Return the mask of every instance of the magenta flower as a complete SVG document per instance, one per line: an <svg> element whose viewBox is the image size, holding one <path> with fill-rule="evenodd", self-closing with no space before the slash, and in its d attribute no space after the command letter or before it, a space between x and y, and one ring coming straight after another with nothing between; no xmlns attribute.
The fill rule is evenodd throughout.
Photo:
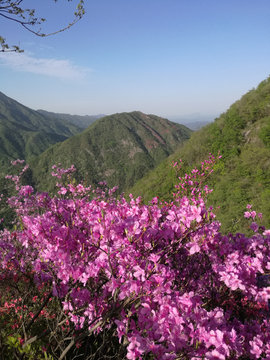
<svg viewBox="0 0 270 360"><path fill-rule="evenodd" d="M259 227L258 226L256 222L252 222L250 226L251 229L255 232L257 232Z"/></svg>
<svg viewBox="0 0 270 360"><path fill-rule="evenodd" d="M261 352L262 354L262 350L263 342L258 338L260 337L255 337L253 341L249 341L249 343L251 346L251 348L250 353L254 355L257 359L260 358Z"/></svg>
<svg viewBox="0 0 270 360"><path fill-rule="evenodd" d="M208 352L205 354L205 358L211 360L224 360L226 359L224 355L219 352L215 349L210 352Z"/></svg>
<svg viewBox="0 0 270 360"><path fill-rule="evenodd" d="M70 339L90 334L98 342L99 338L112 340L105 335L110 333L119 338L119 348L125 358L137 360L147 357L160 360L181 358L200 359L253 358L270 358L270 329L267 306L270 295L270 289L259 279L266 276L270 268L269 230L265 230L262 237L255 221L250 226L256 233L250 238L242 234L229 234L225 236L220 233L220 224L214 220L213 208L206 208L205 199L210 190L203 183L204 177L210 173L215 162L212 155L203 164L203 169L194 169L191 174L186 174L179 187L181 191L173 202L158 204L157 198L145 206L140 198L127 200L123 197L115 199L112 190L98 188L95 192L81 184L70 183L64 187L59 180L58 189L61 196L51 197L47 194L35 194L20 186L20 177L10 176L19 190L19 195L9 200L10 205L16 209L20 222L15 231L4 230L0 234L0 277L2 289L0 300L0 315L6 314L7 309L15 309L9 319L15 329L20 323L18 303L23 298L26 305L23 310L27 325L31 324L33 303L26 301L35 297L35 303L42 304L44 300L41 284L52 298L46 307L52 316L45 319L39 313L34 321L41 334L49 328L56 334L58 342L64 349ZM14 283L19 280L20 292L26 287L27 293L12 298L12 292L5 293L9 279ZM56 177L72 174L74 168L60 169L54 166ZM256 217L256 212L246 211L245 218ZM35 294L27 296L33 286ZM27 287L22 283L26 273ZM33 336L30 330L26 338ZM61 319L56 317L59 312Z"/></svg>

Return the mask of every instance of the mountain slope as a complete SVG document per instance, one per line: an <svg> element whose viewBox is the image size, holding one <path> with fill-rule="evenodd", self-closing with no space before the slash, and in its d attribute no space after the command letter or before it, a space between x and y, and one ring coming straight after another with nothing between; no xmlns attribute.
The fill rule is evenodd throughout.
<svg viewBox="0 0 270 360"><path fill-rule="evenodd" d="M91 125L94 122L100 118L105 116L104 114L94 115L84 115L86 116L73 115L62 113L58 113L50 112L43 110L37 110L37 112L53 120L57 119L58 120L63 120L73 124L84 129Z"/></svg>
<svg viewBox="0 0 270 360"><path fill-rule="evenodd" d="M192 131L184 126L153 115L146 115L140 112L134 112L130 113L124 113L107 116L98 120L81 133L61 143L57 144L50 148L31 162L33 181L35 188L48 191L52 188L51 169L52 165L60 163L65 168L70 167L73 163L77 170L76 174L77 180L85 179L91 183L96 184L101 181L106 181L109 187L119 186L120 192L131 186L151 169L158 165L161 161L174 152L176 148L182 146L185 140L189 138Z"/></svg>
<svg viewBox="0 0 270 360"><path fill-rule="evenodd" d="M42 153L45 149L58 142L63 141L72 136L82 131L83 129L70 123L61 119L57 120L53 120L19 103L0 92L0 165L5 168L10 162L10 161L18 158L27 160Z"/></svg>
<svg viewBox="0 0 270 360"><path fill-rule="evenodd" d="M264 216L262 221L262 225L270 226L270 77L259 84L257 88L250 91L232 105L227 112L222 114L215 122L208 125L192 135L182 148L137 183L130 191L136 196L142 195L147 202L154 196L159 196L169 200L177 182L175 172L171 165L172 161L177 161L181 158L184 163L182 174L188 171L195 166L200 166L200 162L207 158L210 152L215 155L221 150L222 159L216 166L214 172L206 182L215 189L208 200L208 205L221 206L216 216L221 222L223 231L246 231L248 221L243 216L247 204L253 204L253 209L258 212L262 212Z"/></svg>

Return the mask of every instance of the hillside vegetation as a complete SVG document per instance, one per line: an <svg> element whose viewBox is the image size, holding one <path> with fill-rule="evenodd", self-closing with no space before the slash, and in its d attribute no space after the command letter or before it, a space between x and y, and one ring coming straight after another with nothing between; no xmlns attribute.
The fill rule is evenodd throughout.
<svg viewBox="0 0 270 360"><path fill-rule="evenodd" d="M207 158L210 152L215 156L220 149L222 157L207 182L214 190L208 201L208 205L221 206L216 216L221 222L223 231L246 231L247 223L243 216L247 204L253 204L253 209L263 213L263 225L270 226L270 77L261 82L256 89L254 88L233 104L229 109L213 122L192 135L184 146L141 180L130 190L135 196L142 195L146 202L155 195L170 201L175 190L174 186L177 182L176 173L172 166L172 161L177 161L181 158L184 164L178 176L183 175L195 165L199 167L202 161Z"/></svg>
<svg viewBox="0 0 270 360"><path fill-rule="evenodd" d="M106 181L109 187L118 186L120 192L132 186L151 169L155 167L171 154L189 138L192 131L184 126L153 115L146 115L137 111L130 113L122 113L104 117L98 120L81 133L61 143L54 145L31 162L32 174L32 181L36 189L50 191L54 185L51 176L52 165L60 163L65 168L75 164L77 181L84 180L91 184L97 185L99 181Z"/></svg>
<svg viewBox="0 0 270 360"><path fill-rule="evenodd" d="M38 155L54 144L65 140L74 135L79 133L84 129L62 119L51 119L19 103L0 92L0 161L1 169L3 173L8 169L11 160L22 159L29 161L34 157Z"/></svg>
<svg viewBox="0 0 270 360"><path fill-rule="evenodd" d="M10 181L5 179L6 174L16 173L16 169L11 165L11 161L18 159L24 159L27 163L53 145L66 140L70 137L82 132L83 128L77 126L61 118L56 118L52 119L33 110L19 103L0 92L0 184L0 194L4 194L0 205L0 219L4 217L4 222L0 224L0 228L10 225L14 217L13 211L6 204L7 197L14 195L14 187ZM29 182L32 178L26 177L24 182Z"/></svg>

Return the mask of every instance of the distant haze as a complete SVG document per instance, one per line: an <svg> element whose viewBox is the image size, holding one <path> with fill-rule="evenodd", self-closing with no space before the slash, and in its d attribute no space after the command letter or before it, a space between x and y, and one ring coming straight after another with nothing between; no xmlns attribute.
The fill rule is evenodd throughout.
<svg viewBox="0 0 270 360"><path fill-rule="evenodd" d="M85 0L86 15L73 27L54 36L38 37L23 29L20 25L1 17L0 33L10 45L18 45L26 51L20 54L0 52L0 64L1 92L32 109L45 109L51 112L83 115L90 114L109 114L138 111L163 117L167 114L180 115L180 122L188 120L183 114L199 113L219 115L227 110L231 104L266 78L270 72L269 62L270 54L269 38L270 28L270 8L269 0L169 0L144 0L138 1L116 0ZM78 1L44 1L28 0L20 3L30 8L35 8L36 18L43 17L47 20L42 26L42 32L53 32L68 25L72 19ZM39 31L39 25L32 30Z"/></svg>
<svg viewBox="0 0 270 360"><path fill-rule="evenodd" d="M170 120L175 122L189 124L187 123L196 122L213 122L215 118L219 117L221 115L219 114L208 114L194 113L190 113L192 114L177 115L169 116L165 117Z"/></svg>
<svg viewBox="0 0 270 360"><path fill-rule="evenodd" d="M166 118L174 122L182 124L194 131L198 131L199 130L204 126L212 122L217 118L218 118L220 114L206 114L196 113L193 113L189 114L182 115L167 116Z"/></svg>

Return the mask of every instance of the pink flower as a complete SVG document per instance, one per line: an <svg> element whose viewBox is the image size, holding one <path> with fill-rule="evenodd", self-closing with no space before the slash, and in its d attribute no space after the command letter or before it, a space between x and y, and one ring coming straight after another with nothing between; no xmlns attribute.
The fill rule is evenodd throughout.
<svg viewBox="0 0 270 360"><path fill-rule="evenodd" d="M77 186L77 190L79 193L84 191L84 186L80 184L78 185Z"/></svg>
<svg viewBox="0 0 270 360"><path fill-rule="evenodd" d="M191 246L190 251L190 253L191 255L200 251L200 246L196 243L195 243Z"/></svg>
<svg viewBox="0 0 270 360"><path fill-rule="evenodd" d="M153 205L158 203L158 197L154 197L151 201Z"/></svg>
<svg viewBox="0 0 270 360"><path fill-rule="evenodd" d="M266 354L270 336L270 325L259 307L261 302L266 304L270 296L270 288L259 286L258 275L270 269L270 258L269 239L258 233L258 225L252 221L251 228L257 235L249 238L242 234L224 236L219 232L220 224L213 219L212 208L208 208L200 194L203 188L201 177L209 174L214 161L213 156L205 164L202 173L197 168L183 179L182 195L175 201L158 206L157 198L145 206L140 198L127 200L123 197L113 198L113 192L99 189L91 197L82 196L91 189L72 182L64 187L59 183L58 188L60 195L68 193L68 198L38 194L28 195L27 191L9 201L17 211L22 225L11 232L5 230L0 232L0 278L4 287L9 278L13 283L22 278L25 271L30 268L35 290L44 281L47 292L53 286L52 298L57 298L45 308L59 313L65 312L68 317L64 319L71 337L75 335L75 329L97 327L93 335L116 327L115 335L119 340L119 347L123 346L123 336L128 340L127 359L138 360L149 356L156 359L169 360L180 358L223 360L230 357L241 358L249 354L253 360ZM3 291L0 312L12 312L13 328L21 326L22 300ZM38 305L45 293L34 291L28 300L24 293L20 298L31 301L30 309L25 308L25 314L30 318L34 316L32 300ZM243 300L242 306L247 308L247 319L243 319L239 311L238 292ZM57 176L70 174L74 168L65 170L54 167ZM244 217L256 217L249 204ZM20 177L11 177L20 190ZM270 236L270 230L261 229L264 235ZM205 185L203 194L210 190ZM186 188L191 192L191 196L187 196ZM254 312L250 317L248 311ZM42 312L36 322L42 317Z"/></svg>
<svg viewBox="0 0 270 360"><path fill-rule="evenodd" d="M250 346L251 344L252 349L250 351L251 354L254 354L257 359L260 358L261 352L262 354L262 350L263 342L257 337L253 340L255 341L249 341Z"/></svg>
<svg viewBox="0 0 270 360"><path fill-rule="evenodd" d="M67 193L67 189L65 187L61 187L61 189L57 192L60 194L65 195Z"/></svg>
<svg viewBox="0 0 270 360"><path fill-rule="evenodd" d="M251 229L255 232L259 231L258 230L258 226L256 222L252 222L250 226Z"/></svg>
<svg viewBox="0 0 270 360"><path fill-rule="evenodd" d="M126 335L126 328L125 324L121 321L117 320L115 320L115 322L117 326L117 331L119 340L119 344L120 342L121 344L122 336Z"/></svg>
<svg viewBox="0 0 270 360"><path fill-rule="evenodd" d="M225 360L225 356L224 355L220 353L215 349L210 352L208 352L205 354L205 358L211 360Z"/></svg>
<svg viewBox="0 0 270 360"><path fill-rule="evenodd" d="M200 222L202 220L201 213L201 209L196 207L197 206L191 206L191 210L193 215L197 222Z"/></svg>

